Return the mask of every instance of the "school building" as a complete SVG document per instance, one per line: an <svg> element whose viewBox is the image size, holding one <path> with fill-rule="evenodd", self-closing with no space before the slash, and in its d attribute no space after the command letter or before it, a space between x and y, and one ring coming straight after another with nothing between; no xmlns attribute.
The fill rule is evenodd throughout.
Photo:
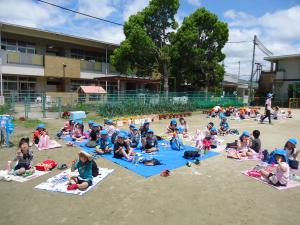
<svg viewBox="0 0 300 225"><path fill-rule="evenodd" d="M75 92L79 86L86 85L91 85L102 86L108 93L132 90L139 90L160 91L160 81L149 78L140 78L133 75L129 75L119 74L110 63L110 56L118 46L115 44L79 37L32 28L0 22L1 58L1 69L3 77L3 87L5 96L14 92L17 95L30 93L61 92Z"/></svg>
<svg viewBox="0 0 300 225"><path fill-rule="evenodd" d="M290 55L271 56L264 59L270 63L270 70L262 72L260 79L259 84L260 89L265 93L270 92L274 93L276 97L286 101L290 98L295 97L300 97L300 54L294 54Z"/></svg>

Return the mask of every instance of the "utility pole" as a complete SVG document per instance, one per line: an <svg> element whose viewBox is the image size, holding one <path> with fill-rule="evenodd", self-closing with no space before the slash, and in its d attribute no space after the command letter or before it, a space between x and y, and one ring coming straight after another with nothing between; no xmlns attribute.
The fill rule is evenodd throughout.
<svg viewBox="0 0 300 225"><path fill-rule="evenodd" d="M254 71L255 57L256 45L256 41L257 37L258 36L254 35L253 46L252 64L251 74L250 81L249 96L249 104L253 98L253 83Z"/></svg>

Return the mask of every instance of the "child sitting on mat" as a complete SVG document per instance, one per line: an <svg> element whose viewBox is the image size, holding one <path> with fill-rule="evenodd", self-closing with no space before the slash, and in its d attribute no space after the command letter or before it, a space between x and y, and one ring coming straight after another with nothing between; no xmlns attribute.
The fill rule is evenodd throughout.
<svg viewBox="0 0 300 225"><path fill-rule="evenodd" d="M214 126L214 123L213 122L209 122L206 129L205 134L205 138L210 138L211 136L211 130Z"/></svg>
<svg viewBox="0 0 300 225"><path fill-rule="evenodd" d="M143 151L145 151L147 153L155 152L159 150L158 148L158 144L156 136L154 135L154 131L151 129L150 128L147 132L147 134L145 138L146 139L142 139L142 147Z"/></svg>
<svg viewBox="0 0 300 225"><path fill-rule="evenodd" d="M84 129L84 127L82 121L78 121L80 122L76 123L73 134L72 135L72 139L78 141L83 141L81 140L85 139L85 137L83 133Z"/></svg>
<svg viewBox="0 0 300 225"><path fill-rule="evenodd" d="M50 138L45 130L43 132L42 130L40 137L39 136L38 148L41 148L48 149L50 144Z"/></svg>
<svg viewBox="0 0 300 225"><path fill-rule="evenodd" d="M258 130L254 130L252 134L253 137L251 139L251 146L250 148L254 150L257 153L259 153L261 149L261 141L259 137L260 137L260 131Z"/></svg>
<svg viewBox="0 0 300 225"><path fill-rule="evenodd" d="M86 147L93 148L95 148L97 146L98 132L98 125L94 123L93 124L89 134L89 140L86 144Z"/></svg>
<svg viewBox="0 0 300 225"><path fill-rule="evenodd" d="M46 129L44 124L39 124L37 127L35 132L34 133L33 138L33 142L36 144L38 144L40 140L40 136L44 133L44 131L47 133Z"/></svg>
<svg viewBox="0 0 300 225"><path fill-rule="evenodd" d="M185 119L184 118L180 118L179 121L179 132L185 134L188 132L188 125ZM180 131L181 128L183 132Z"/></svg>
<svg viewBox="0 0 300 225"><path fill-rule="evenodd" d="M284 147L284 149L287 153L287 156L289 160L297 160L297 155L298 157L299 152L296 148L296 146L298 142L299 141L295 138L290 138L286 143Z"/></svg>
<svg viewBox="0 0 300 225"><path fill-rule="evenodd" d="M250 133L248 131L244 131L240 137L238 142L238 146L237 150L240 157L252 156L253 154L251 147Z"/></svg>
<svg viewBox="0 0 300 225"><path fill-rule="evenodd" d="M90 133L92 131L93 127L93 125L96 123L92 120L91 120L89 121L88 122L88 128L89 126L88 133Z"/></svg>
<svg viewBox="0 0 300 225"><path fill-rule="evenodd" d="M115 132L116 128L114 125L112 120L107 120L104 128L108 131L108 134L111 138L112 136Z"/></svg>
<svg viewBox="0 0 300 225"><path fill-rule="evenodd" d="M228 134L229 130L229 125L227 121L227 119L224 115L221 119L221 121L219 131L220 135L225 136L223 135Z"/></svg>
<svg viewBox="0 0 300 225"><path fill-rule="evenodd" d="M98 144L96 147L96 152L99 154L106 154L111 152L112 150L112 144L111 137L108 136L108 131L106 130L102 130L100 133L101 137L97 140Z"/></svg>
<svg viewBox="0 0 300 225"><path fill-rule="evenodd" d="M131 140L131 138L134 132L135 125L134 124L130 124L129 127L129 132L128 136Z"/></svg>
<svg viewBox="0 0 300 225"><path fill-rule="evenodd" d="M67 188L67 190L77 190L75 189L84 190L88 188L88 187L92 185L93 176L92 169L92 156L89 154L83 151L82 151L78 154L79 158L80 159L72 161L71 171L74 172L77 168L79 175L80 176L76 177L73 176L69 178L69 184Z"/></svg>
<svg viewBox="0 0 300 225"><path fill-rule="evenodd" d="M139 147L139 146L141 142L141 136L138 131L138 129L139 128L135 127L131 130L133 130L130 138L130 146L131 148L135 148Z"/></svg>
<svg viewBox="0 0 300 225"><path fill-rule="evenodd" d="M117 139L114 145L114 158L118 158L119 159L125 157L128 161L132 160L132 157L131 157L133 154L132 149L131 149L129 144L128 141L125 141L127 135L122 132L120 132L117 137Z"/></svg>
<svg viewBox="0 0 300 225"><path fill-rule="evenodd" d="M276 171L274 174L264 169L260 170L260 172L264 178L268 179L268 180L272 185L277 186L287 186L289 179L289 171L290 171L288 163L287 164L288 160L286 153L286 151L281 149L277 149L275 153L275 157L278 164L277 168L276 166Z"/></svg>
<svg viewBox="0 0 300 225"><path fill-rule="evenodd" d="M35 171L34 167L32 166L33 154L32 150L29 147L29 138L22 138L19 143L19 148L17 152L16 153L16 157L12 160L17 162L16 163L16 164L12 172L11 169L12 168L8 168L10 174L12 174L18 176L27 176L32 175ZM11 166L10 164L9 167Z"/></svg>
<svg viewBox="0 0 300 225"><path fill-rule="evenodd" d="M57 137L59 138L63 135L67 135L71 133L72 132L74 128L74 124L75 124L73 120L69 120L69 121L64 123L64 127L57 133Z"/></svg>
<svg viewBox="0 0 300 225"><path fill-rule="evenodd" d="M177 121L174 119L173 118L170 122L169 126L167 128L167 133L170 134L174 133L174 132L177 127Z"/></svg>
<svg viewBox="0 0 300 225"><path fill-rule="evenodd" d="M144 138L145 137L147 133L150 128L150 124L147 120L146 122L144 122L143 126L140 127L140 133L142 138Z"/></svg>

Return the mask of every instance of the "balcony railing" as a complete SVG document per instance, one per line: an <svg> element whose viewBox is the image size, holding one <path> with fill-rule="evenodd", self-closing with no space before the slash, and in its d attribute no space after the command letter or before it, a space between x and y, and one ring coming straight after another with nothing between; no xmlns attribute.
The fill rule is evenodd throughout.
<svg viewBox="0 0 300 225"><path fill-rule="evenodd" d="M11 64L19 64L32 65L43 66L44 64L44 59L43 55L33 54L29 54L17 52L7 52L6 55L6 63Z"/></svg>
<svg viewBox="0 0 300 225"><path fill-rule="evenodd" d="M45 59L44 61L45 56L43 55L35 54L31 54L18 52L14 52L1 50L1 54L0 55L2 59L2 64L13 64L30 65L41 66L45 66ZM92 61L82 60L80 60L80 70L85 71L92 71L101 73L105 73L105 63ZM113 74L118 73L114 67L110 64L108 64L108 73L112 73Z"/></svg>

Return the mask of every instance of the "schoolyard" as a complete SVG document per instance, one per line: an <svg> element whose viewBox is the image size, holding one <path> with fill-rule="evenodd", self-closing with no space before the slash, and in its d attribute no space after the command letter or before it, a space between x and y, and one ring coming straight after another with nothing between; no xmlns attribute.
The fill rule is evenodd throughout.
<svg viewBox="0 0 300 225"><path fill-rule="evenodd" d="M248 169L258 163L253 161L239 162L226 158L224 151L220 155L202 161L200 166L194 165L190 167L184 166L172 171L171 176L166 178L158 175L147 178L142 177L101 157L96 160L98 166L115 169L112 174L83 196L78 196L40 190L33 187L62 171L54 169L51 173L24 183L10 182L0 182L0 225L68 224L113 225L132 224L163 224L170 225L193 224L246 225L254 224L277 225L287 224L292 225L300 224L300 188L291 189L280 191L242 175L241 171ZM247 130L251 132L255 129L260 129L263 148L270 150L283 146L288 138L295 137L300 140L300 110L293 110L294 118L276 121L272 125L262 124L252 120L240 121L229 120L230 126L240 131ZM34 162L38 163L46 159L52 159L60 163L71 163L80 149L75 147L65 147L64 140L59 140L63 148L38 152L34 146ZM196 128L204 129L209 121L219 124L219 119L208 119L205 114L193 113L192 117L186 117L190 131L194 132ZM14 155L17 147L0 150L0 166L3 170ZM33 127L27 128L17 124L13 137L13 143L17 143L19 138L25 136L32 137ZM64 120L58 119L44 119L52 138L63 124ZM162 120L150 125L158 133L164 132L170 120ZM237 137L232 136L225 136L225 143L234 141ZM104 123L101 118L95 122Z"/></svg>

